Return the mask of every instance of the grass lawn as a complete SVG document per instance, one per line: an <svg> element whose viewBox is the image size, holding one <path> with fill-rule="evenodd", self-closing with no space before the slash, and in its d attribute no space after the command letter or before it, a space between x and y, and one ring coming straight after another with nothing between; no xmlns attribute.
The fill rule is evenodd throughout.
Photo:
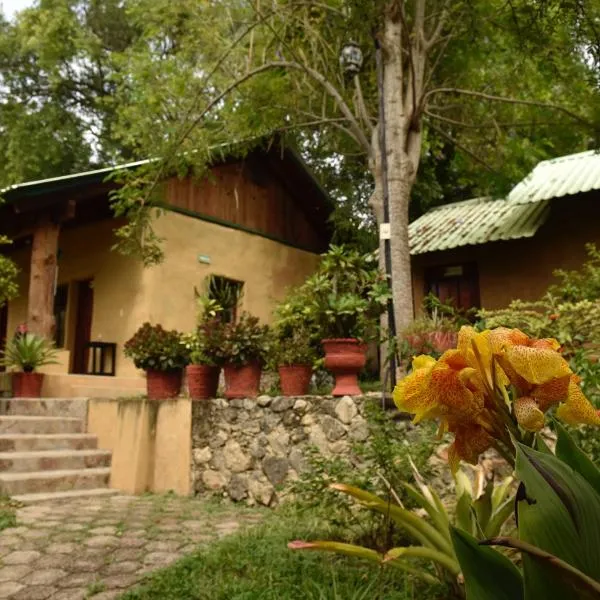
<svg viewBox="0 0 600 600"><path fill-rule="evenodd" d="M435 590L413 581L397 570L390 568L381 569L357 560L322 553L287 550L286 543L295 539L328 539L323 524L299 515L288 507L274 512L264 523L242 533L229 536L181 560L170 567L154 573L138 588L123 595L120 600L382 600L413 600L444 598L443 590Z"/></svg>

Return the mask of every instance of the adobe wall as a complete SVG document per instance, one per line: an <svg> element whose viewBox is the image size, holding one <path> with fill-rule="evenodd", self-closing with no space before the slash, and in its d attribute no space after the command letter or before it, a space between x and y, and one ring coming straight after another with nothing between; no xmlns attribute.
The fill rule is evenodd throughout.
<svg viewBox="0 0 600 600"><path fill-rule="evenodd" d="M195 324L196 314L195 288L201 289L206 276L214 274L242 281L245 285L239 309L249 311L267 323L271 321L274 307L284 297L288 287L301 284L317 267L319 256L260 236L175 213L168 212L155 222L155 230L164 240L165 261L159 266L144 269L140 261L122 256L111 249L116 240L113 231L118 223L112 219L61 231L59 241L58 284L93 278L94 298L91 340L117 343L117 377L135 377L141 374L123 354L124 344L144 321L162 324L165 328L191 332ZM27 320L30 249L22 249L12 254L19 267L19 297L9 303L8 331L11 336L18 324ZM76 286L71 286L68 305L66 340L67 349L73 349L75 329ZM70 353L63 352L61 364L43 370L54 373L68 373ZM209 264L200 263L199 254L208 258Z"/></svg>
<svg viewBox="0 0 600 600"><path fill-rule="evenodd" d="M557 282L552 274L555 269L578 269L586 259L585 244L592 241L600 246L600 194L586 199L563 199L553 201L549 218L532 238L495 242L414 256L412 260L413 270L413 298L416 311L420 309L425 291L425 279L424 272L427 267L449 265L475 261L478 266L481 304L483 308L492 309L505 307L512 299L534 300L539 298L550 284Z"/></svg>

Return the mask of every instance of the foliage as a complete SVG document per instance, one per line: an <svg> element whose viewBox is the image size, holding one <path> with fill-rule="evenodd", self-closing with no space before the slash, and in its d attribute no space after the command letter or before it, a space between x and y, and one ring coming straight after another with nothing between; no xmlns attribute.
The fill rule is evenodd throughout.
<svg viewBox="0 0 600 600"><path fill-rule="evenodd" d="M57 351L52 342L38 335L26 331L17 333L7 344L1 361L4 366L15 368L25 372L32 372L45 365L52 364L57 364L56 358Z"/></svg>
<svg viewBox="0 0 600 600"><path fill-rule="evenodd" d="M270 362L272 367L295 365L308 365L313 366L319 357L318 351L310 337L309 331L301 329L296 329L288 336L281 336L275 330L270 346Z"/></svg>
<svg viewBox="0 0 600 600"><path fill-rule="evenodd" d="M5 529L17 526L16 511L16 503L9 498L8 496L0 495L0 532Z"/></svg>
<svg viewBox="0 0 600 600"><path fill-rule="evenodd" d="M283 506L265 517L265 522L240 533L232 534L197 551L168 567L151 574L139 587L125 594L122 600L353 600L441 600L447 596L441 586L431 586L415 581L392 569L376 570L360 561L316 554L285 552L285 543L296 536L311 538L323 532L326 523L310 514L296 512L292 507Z"/></svg>
<svg viewBox="0 0 600 600"><path fill-rule="evenodd" d="M591 301L596 301L600 296L600 252L594 244L587 244L586 248L588 256L588 260L584 263L581 269L568 271L564 270L555 270L554 275L561 280L549 288L549 293L563 301L575 303L586 300Z"/></svg>
<svg viewBox="0 0 600 600"><path fill-rule="evenodd" d="M18 293L18 286L16 282L16 278L18 274L18 269L14 262L4 255L0 254L0 307L7 301L16 297ZM10 243L6 237L0 235L0 246Z"/></svg>
<svg viewBox="0 0 600 600"><path fill-rule="evenodd" d="M465 532L454 531L453 540L464 575L468 600L486 600L492 585L496 597L514 599L558 598L566 595L583 600L600 596L600 565L597 560L598 534L600 530L600 471L574 443L560 425L555 456L541 443L539 452L516 441L516 475L522 481L517 500L519 538L494 537L486 541L487 545L505 546L520 551L522 555L522 574L497 552L476 544Z"/></svg>
<svg viewBox="0 0 600 600"><path fill-rule="evenodd" d="M149 370L168 371L181 369L189 363L189 354L182 341L182 334L175 330L167 331L160 324L154 325L146 321L124 345L124 354L133 360L136 367L140 369Z"/></svg>
<svg viewBox="0 0 600 600"><path fill-rule="evenodd" d="M559 343L552 339L533 340L519 330L502 328L477 333L473 328L463 327L459 333L457 349L447 351L438 361L426 356L416 357L413 372L400 382L393 395L397 406L414 414L417 421L426 418L439 420L441 430L448 429L455 435L448 454L451 469L456 472L460 460L476 462L482 452L493 446L515 469L515 476L521 481L516 498L518 537L499 537L495 531L475 531L489 537L483 544L504 546L522 552L522 573L507 559L491 548L484 548L464 529L451 529L451 541L465 579L468 600L487 600L492 588L494 597L531 600L543 597L558 598L570 594L577 598L596 598L600 593L600 563L597 559L600 525L600 471L576 445L563 427L557 423L558 436L555 456L537 434L545 425L545 412L557 405L556 416L570 424L600 425L600 413L583 394L578 378L558 351ZM466 513L458 504L457 514ZM489 518L489 508L482 511Z"/></svg>
<svg viewBox="0 0 600 600"><path fill-rule="evenodd" d="M327 253L323 255L319 266L315 274L308 278L304 284L292 291L277 310L278 325L284 330L292 330L300 323L307 324L312 333L312 339L341 338L355 338L364 339L375 334L378 326L378 318L385 310L390 293L386 280L377 268L377 253L362 254L357 250L341 246L332 245Z"/></svg>
<svg viewBox="0 0 600 600"><path fill-rule="evenodd" d="M258 318L244 312L240 317L237 323L230 322L222 325L223 329L221 346L217 350L217 357L222 363L240 366L246 364L254 362L264 362L268 356L269 348L269 328L265 325L260 325Z"/></svg>
<svg viewBox="0 0 600 600"><path fill-rule="evenodd" d="M397 498L384 499L364 490L344 484L331 484L332 488L357 500L361 506L384 516L407 533L410 541L421 545L405 545L377 550L344 542L320 541L304 542L298 541L288 544L291 549L322 550L344 555L359 557L378 564L385 564L405 571L428 582L432 582L432 575L418 564L423 560L433 562L440 581L453 588L456 594L461 593L456 581L460 570L451 542L451 517L438 494L426 484L413 463L413 474L417 486L404 482L403 486L409 496L426 515L426 519L407 509ZM467 476L463 474L463 481L457 484L457 508L455 520L458 527L466 527L483 538L487 535L498 535L507 519L511 516L515 498L510 497L511 477L496 486L491 479L480 495L473 496L473 491Z"/></svg>
<svg viewBox="0 0 600 600"><path fill-rule="evenodd" d="M426 428L405 429L393 420L391 412L382 409L373 402L365 405L365 415L369 436L363 441L353 443L350 454L342 456L324 457L315 447L307 454L307 467L293 484L291 489L300 507L327 517L328 521L345 532L347 538L349 529L358 527L357 536L363 540L367 539L373 544L384 543L381 539L381 522L358 522L351 503L329 488L332 483L343 481L353 486L382 495L389 493L391 488L405 505L415 507L401 484L411 477L411 459L419 469L428 476L432 470L428 462L434 446L435 430ZM382 536L387 537L389 531L384 527Z"/></svg>
<svg viewBox="0 0 600 600"><path fill-rule="evenodd" d="M214 366L218 364L218 359L224 339L224 329L222 321L217 317L198 324L194 332L182 335L181 342L185 348L185 352L189 357L190 364L201 365Z"/></svg>

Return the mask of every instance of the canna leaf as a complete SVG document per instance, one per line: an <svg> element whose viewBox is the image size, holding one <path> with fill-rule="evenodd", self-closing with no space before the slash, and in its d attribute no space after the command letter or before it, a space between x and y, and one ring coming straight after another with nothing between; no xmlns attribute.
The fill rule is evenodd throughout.
<svg viewBox="0 0 600 600"><path fill-rule="evenodd" d="M515 508L514 497L510 497L504 501L504 503L497 507L488 523L487 527L484 531L485 537L495 537L500 534L502 527L514 512Z"/></svg>
<svg viewBox="0 0 600 600"><path fill-rule="evenodd" d="M449 555L453 555L452 545L430 524L412 512L401 507L393 503L386 501L371 493L352 486L341 484L331 484L330 488L343 492L353 497L367 508L388 516L396 523L402 527L418 541L423 544L448 553Z"/></svg>
<svg viewBox="0 0 600 600"><path fill-rule="evenodd" d="M497 551L489 547L479 545L478 541L466 532L456 528L451 528L451 534L455 551L465 580L466 600L523 600L523 580L520 572L509 559Z"/></svg>
<svg viewBox="0 0 600 600"><path fill-rule="evenodd" d="M409 546L403 547L393 548L386 553L383 560L386 562L401 558L421 558L430 560L437 563L450 572L455 576L459 575L460 567L456 559L450 557L446 554L436 550L422 546Z"/></svg>
<svg viewBox="0 0 600 600"><path fill-rule="evenodd" d="M600 546L600 497L582 476L557 457L536 451L517 442L516 473L526 487L524 497L518 501L519 533L520 539L558 558L595 580L600 580L600 554L596 551ZM541 598L560 598L572 596L571 586L557 570L547 563L540 563L527 554L523 556L525 591L525 599L530 600Z"/></svg>
<svg viewBox="0 0 600 600"><path fill-rule="evenodd" d="M600 495L600 471L596 466L589 458L575 443L564 427L560 423L556 422L556 426L558 434L556 449L556 456L581 475L595 490Z"/></svg>

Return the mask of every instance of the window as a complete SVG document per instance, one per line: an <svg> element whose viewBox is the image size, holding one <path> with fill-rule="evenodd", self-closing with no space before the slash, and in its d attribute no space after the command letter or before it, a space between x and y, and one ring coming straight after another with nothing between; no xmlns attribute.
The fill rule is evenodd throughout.
<svg viewBox="0 0 600 600"><path fill-rule="evenodd" d="M54 341L57 348L65 348L66 324L69 284L63 284L58 286L57 286L54 299L54 312L55 328Z"/></svg>
<svg viewBox="0 0 600 600"><path fill-rule="evenodd" d="M223 317L225 322L233 322L237 321L238 305L242 296L243 286L243 282L216 275L211 275L208 282L208 294L209 298L216 301L223 309Z"/></svg>
<svg viewBox="0 0 600 600"><path fill-rule="evenodd" d="M425 272L425 293L433 293L442 303L450 303L458 309L467 309L480 306L477 264L473 263L428 268Z"/></svg>

